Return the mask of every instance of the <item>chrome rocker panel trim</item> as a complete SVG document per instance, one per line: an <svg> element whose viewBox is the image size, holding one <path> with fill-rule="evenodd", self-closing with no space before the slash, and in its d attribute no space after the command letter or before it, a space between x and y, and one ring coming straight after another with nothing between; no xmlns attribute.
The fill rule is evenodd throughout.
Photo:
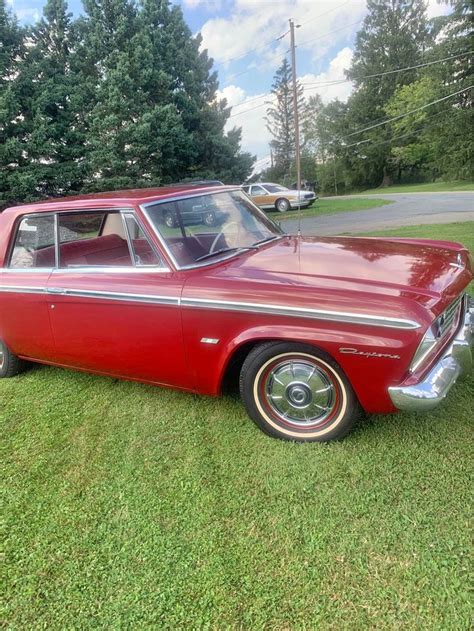
<svg viewBox="0 0 474 631"><path fill-rule="evenodd" d="M400 410L409 411L419 411L430 410L434 408L445 399L449 391L459 377L471 371L473 362L474 328L474 301L467 299L464 323L442 357L432 368L423 380L416 384L409 386L396 386L388 389L393 405Z"/></svg>

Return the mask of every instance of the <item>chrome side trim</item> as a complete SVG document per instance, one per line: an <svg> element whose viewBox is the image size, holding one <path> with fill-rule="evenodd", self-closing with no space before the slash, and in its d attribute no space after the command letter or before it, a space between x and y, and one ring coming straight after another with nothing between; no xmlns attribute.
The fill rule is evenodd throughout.
<svg viewBox="0 0 474 631"><path fill-rule="evenodd" d="M67 296L70 297L92 298L128 302L135 302L153 304L179 306L180 302L180 297L173 297L145 294L140 294L116 292L108 292L96 290L69 289L67 288L48 288L46 291L47 294Z"/></svg>
<svg viewBox="0 0 474 631"><path fill-rule="evenodd" d="M91 273L95 274L100 273L106 274L110 273L115 274L129 274L152 273L154 274L167 273L171 272L170 268L166 267L156 267L152 266L134 267L93 266L90 267L86 266L79 266L75 267L72 267L56 269L51 270L53 275L62 274L74 274L81 273L86 274Z"/></svg>
<svg viewBox="0 0 474 631"><path fill-rule="evenodd" d="M183 307L187 307L231 311L244 311L258 313L332 321L400 329L418 329L421 325L415 321L381 316L376 316L345 312L331 311L267 304L213 300L193 298L182 298L181 303Z"/></svg>
<svg viewBox="0 0 474 631"><path fill-rule="evenodd" d="M5 293L15 293L38 294L46 294L46 288L39 287L21 286L0 286L0 292Z"/></svg>
<svg viewBox="0 0 474 631"><path fill-rule="evenodd" d="M67 288L36 288L17 286L13 287L0 287L0 291L19 293L45 293L75 297L80 297L155 304L164 304L189 308L208 309L226 311L254 313L348 323L389 328L410 330L420 328L421 325L414 321L409 320L344 312L329 311L269 304L211 300L194 298L174 298L154 295Z"/></svg>
<svg viewBox="0 0 474 631"><path fill-rule="evenodd" d="M46 268L0 268L0 274L7 273L5 274L12 273L31 273L36 274L40 273L45 274L50 273L56 268L50 267Z"/></svg>

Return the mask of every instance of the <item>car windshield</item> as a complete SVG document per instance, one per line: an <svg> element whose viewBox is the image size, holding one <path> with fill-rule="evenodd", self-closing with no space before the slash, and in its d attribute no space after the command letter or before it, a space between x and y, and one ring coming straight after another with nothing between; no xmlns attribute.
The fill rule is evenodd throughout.
<svg viewBox="0 0 474 631"><path fill-rule="evenodd" d="M261 211L240 190L235 190L190 197L176 200L148 205L145 210L154 227L160 234L168 250L180 267L184 267L213 261L231 253L247 249L252 249L262 243L279 237L282 233L281 229Z"/></svg>
<svg viewBox="0 0 474 631"><path fill-rule="evenodd" d="M265 185L266 190L271 193L277 193L289 190L285 187L280 185L268 184L269 185Z"/></svg>

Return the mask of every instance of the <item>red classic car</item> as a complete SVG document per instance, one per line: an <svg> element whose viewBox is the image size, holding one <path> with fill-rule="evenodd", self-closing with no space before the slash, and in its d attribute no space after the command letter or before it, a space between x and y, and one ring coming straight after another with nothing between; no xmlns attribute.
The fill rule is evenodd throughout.
<svg viewBox="0 0 474 631"><path fill-rule="evenodd" d="M342 237L310 238L286 235L236 187L203 188L189 187L126 191L54 200L7 209L0 216L0 377L12 377L32 361L177 388L201 394L218 395L228 384L239 383L242 399L250 416L266 433L279 438L304 441L325 441L344 436L353 426L361 410L372 413L430 409L440 402L461 373L470 371L474 313L465 291L473 276L472 258L460 244L441 241ZM206 211L216 218L215 226L207 225L200 220ZM167 218L170 214L177 219L171 225ZM196 208L196 223L189 220Z"/></svg>

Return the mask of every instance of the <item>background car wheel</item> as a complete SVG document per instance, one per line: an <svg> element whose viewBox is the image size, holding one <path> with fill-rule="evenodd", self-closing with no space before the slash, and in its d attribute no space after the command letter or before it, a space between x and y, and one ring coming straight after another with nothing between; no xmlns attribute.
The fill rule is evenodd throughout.
<svg viewBox="0 0 474 631"><path fill-rule="evenodd" d="M172 213L167 213L164 219L165 223L168 228L172 228L176 227L177 223L176 218Z"/></svg>
<svg viewBox="0 0 474 631"><path fill-rule="evenodd" d="M240 392L249 415L263 431L272 436L283 439L302 442L319 441L323 442L341 438L351 431L360 416L361 408L356 396L349 382L338 364L326 353L304 344L272 342L257 346L250 352L243 365L240 377Z"/></svg>
<svg viewBox="0 0 474 631"><path fill-rule="evenodd" d="M216 222L215 214L211 211L206 213L205 213L203 217L203 223L207 226L214 226Z"/></svg>
<svg viewBox="0 0 474 631"><path fill-rule="evenodd" d="M23 371L25 367L25 363L12 353L4 343L0 340L0 378L8 378L13 377Z"/></svg>
<svg viewBox="0 0 474 631"><path fill-rule="evenodd" d="M280 212L287 212L290 208L290 204L288 200L284 198L279 198L281 199L276 200L275 205L276 210Z"/></svg>

